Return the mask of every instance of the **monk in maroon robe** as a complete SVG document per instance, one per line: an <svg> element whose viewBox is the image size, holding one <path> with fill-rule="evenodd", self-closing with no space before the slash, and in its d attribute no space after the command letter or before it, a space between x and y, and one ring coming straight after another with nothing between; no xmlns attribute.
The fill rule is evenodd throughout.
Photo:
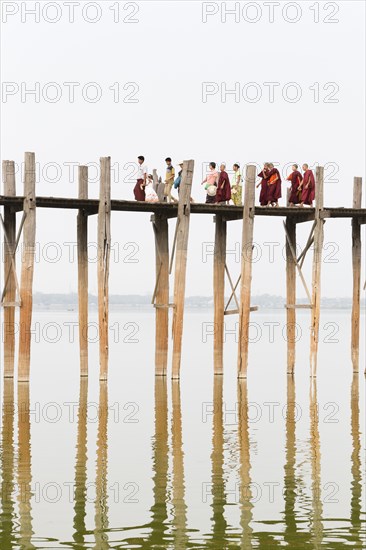
<svg viewBox="0 0 366 550"><path fill-rule="evenodd" d="M289 206L291 207L295 205L300 203L301 195L302 191L301 184L303 178L301 174L298 170L298 165L294 164L292 167L292 173L287 177L287 181L291 181L291 190L289 198Z"/></svg>
<svg viewBox="0 0 366 550"><path fill-rule="evenodd" d="M281 190L281 177L279 172L271 162L269 165L270 171L268 175L268 181L267 202L267 206L273 206L278 207L278 199L282 197Z"/></svg>
<svg viewBox="0 0 366 550"><path fill-rule="evenodd" d="M261 190L259 198L260 205L263 206L267 206L268 202L267 196L268 194L268 185L270 168L269 167L269 163L264 163L264 166L262 170L258 175L258 176L262 178L261 182L257 185L257 189L260 185L261 186Z"/></svg>
<svg viewBox="0 0 366 550"><path fill-rule="evenodd" d="M217 186L217 190L215 198L215 203L221 203L226 204L231 198L231 189L230 180L228 175L225 169L226 168L225 164L221 164L220 168L220 172Z"/></svg>
<svg viewBox="0 0 366 550"><path fill-rule="evenodd" d="M303 168L304 173L302 185L302 189L300 206L302 207L305 204L311 206L315 197L315 180L313 172L309 169L308 164L304 164L302 168Z"/></svg>

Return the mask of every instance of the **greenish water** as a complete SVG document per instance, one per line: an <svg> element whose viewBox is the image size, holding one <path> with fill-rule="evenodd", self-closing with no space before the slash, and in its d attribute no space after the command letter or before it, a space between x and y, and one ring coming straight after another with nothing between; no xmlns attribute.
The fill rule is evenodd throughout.
<svg viewBox="0 0 366 550"><path fill-rule="evenodd" d="M352 375L348 354L349 320L348 313L323 314L317 382L309 382L307 316L298 316L304 334L297 344L297 363L295 377L286 376L284 341L269 335L252 339L248 381L236 381L236 343L227 335L224 377L212 376L212 342L203 331L212 312L188 313L187 317L181 382L153 376L153 318L152 314L115 312L113 320L129 335L111 343L109 384L98 382L97 342L90 345L90 379L78 379L77 342L71 345L69 333L52 343L44 339L34 346L31 383L18 385L7 379L2 389L0 549L62 548L77 549L137 548L176 549L286 548L300 549L365 548L365 494L364 457L365 411L363 374ZM37 312L35 323L57 322L61 328L70 320L70 312ZM263 329L270 323L284 323L282 311L256 315L257 325ZM132 343L127 323L136 323L138 328ZM330 342L329 323L333 323Z"/></svg>

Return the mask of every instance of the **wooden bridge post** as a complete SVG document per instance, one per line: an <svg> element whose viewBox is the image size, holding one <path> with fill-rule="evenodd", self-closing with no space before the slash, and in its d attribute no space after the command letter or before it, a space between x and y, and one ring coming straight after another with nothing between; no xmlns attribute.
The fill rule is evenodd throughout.
<svg viewBox="0 0 366 550"><path fill-rule="evenodd" d="M156 263L156 285L153 299L156 311L155 318L155 374L158 376L166 376L167 370L168 346L169 316L169 247L168 220L166 216L156 214L152 216L155 239Z"/></svg>
<svg viewBox="0 0 366 550"><path fill-rule="evenodd" d="M310 364L311 376L316 376L317 368L317 359L320 315L321 283L321 267L324 236L323 201L323 191L324 171L323 167L318 166L316 170L315 201L315 213L314 246L313 263L312 274L312 305L311 314L312 318L310 340Z"/></svg>
<svg viewBox="0 0 366 550"><path fill-rule="evenodd" d="M353 372L359 372L359 345L360 323L360 297L361 275L361 225L358 219L354 217L352 220L352 255L353 277L353 293L352 316L351 354L352 360ZM353 200L353 208L360 209L362 205L362 177L354 177Z"/></svg>
<svg viewBox="0 0 366 550"><path fill-rule="evenodd" d="M18 381L29 381L31 344L31 333L32 311L33 295L32 297L34 265L36 226L36 210L35 187L36 174L35 167L35 154L28 151L25 155L24 200L23 209L26 216L24 223L21 274L20 298L21 304L19 322L20 327L19 336L19 352L18 375Z"/></svg>
<svg viewBox="0 0 366 550"><path fill-rule="evenodd" d="M5 286L4 302L11 304L4 307L4 323L3 327L4 343L4 378L12 378L14 374L15 333L15 296L16 286L15 275L12 269L12 254L14 253L16 237L16 213L10 206L4 206L4 230L7 234L7 238L10 250L7 245L5 235L4 236L4 280ZM14 161L8 161L4 160L2 164L3 173L4 191L4 196L16 196L15 165Z"/></svg>
<svg viewBox="0 0 366 550"><path fill-rule="evenodd" d="M256 168L254 165L248 165L246 170L243 218L242 246L241 261L241 284L240 301L239 324L238 366L238 378L246 378L247 374L249 343L249 329L252 273L252 253L255 209L255 190Z"/></svg>
<svg viewBox="0 0 366 550"><path fill-rule="evenodd" d="M78 263L78 291L79 313L79 336L80 358L80 376L88 376L88 248L88 216L86 210L79 209L77 217L77 241ZM79 166L78 176L79 180L79 191L78 193L79 199L88 199L88 166Z"/></svg>
<svg viewBox="0 0 366 550"><path fill-rule="evenodd" d="M214 260L213 286L214 306L214 375L223 375L223 355L224 333L225 282L226 243L227 237L227 223L219 213L214 219L215 223L215 237Z"/></svg>
<svg viewBox="0 0 366 550"><path fill-rule="evenodd" d="M180 189L177 222L178 226L177 230L176 251L175 271L174 294L173 342L173 353L172 378L179 378L180 372L183 326L185 289L188 241L189 233L190 211L190 200L194 166L194 160L184 161L183 167L182 178Z"/></svg>
<svg viewBox="0 0 366 550"><path fill-rule="evenodd" d="M287 374L293 374L295 365L296 331L296 311L295 307L296 301L296 265L292 253L291 248L296 251L296 224L292 217L288 216L286 220L287 237L286 240L286 290L287 294L286 305L287 323L286 327L287 335Z"/></svg>
<svg viewBox="0 0 366 550"><path fill-rule="evenodd" d="M108 328L109 306L109 269L111 238L110 226L111 218L111 157L104 157L100 159L101 172L100 183L100 195L98 215L98 304L99 326L100 375L100 380L106 380L108 371Z"/></svg>

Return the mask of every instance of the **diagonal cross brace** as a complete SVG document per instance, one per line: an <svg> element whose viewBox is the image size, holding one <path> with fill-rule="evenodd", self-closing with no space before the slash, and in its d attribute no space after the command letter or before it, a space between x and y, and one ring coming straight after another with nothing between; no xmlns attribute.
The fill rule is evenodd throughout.
<svg viewBox="0 0 366 550"><path fill-rule="evenodd" d="M312 304L312 299L305 280L300 266L297 260L295 251L288 233L285 222L283 222L284 227L288 244L290 249L293 260L297 268L300 277L306 292L310 304Z"/></svg>
<svg viewBox="0 0 366 550"><path fill-rule="evenodd" d="M6 275L4 287L1 298L1 303L3 306L3 301L5 296L10 275L12 269L14 274L15 280L16 288L18 292L20 306L21 305L20 294L20 290L16 272L15 262L14 261L24 223L27 215L24 211L23 216L21 222L16 239L14 249L12 252L8 238L5 226L4 221L0 213L0 217L1 222L4 232L4 238L7 246L8 252L10 256L11 264Z"/></svg>
<svg viewBox="0 0 366 550"><path fill-rule="evenodd" d="M239 308L239 303L236 294L236 290L240 281L241 277L241 275L239 275L239 277L234 287L228 268L226 262L225 264L225 270L227 274L230 284L232 291L231 295L227 304L225 308L225 312L227 311L233 297L234 297L238 310Z"/></svg>

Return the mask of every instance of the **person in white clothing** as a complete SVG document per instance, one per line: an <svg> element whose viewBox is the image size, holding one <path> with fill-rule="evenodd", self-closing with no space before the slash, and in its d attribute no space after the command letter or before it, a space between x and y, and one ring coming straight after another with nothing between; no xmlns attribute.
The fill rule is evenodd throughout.
<svg viewBox="0 0 366 550"><path fill-rule="evenodd" d="M159 202L159 200L158 196L153 187L153 177L150 173L148 176L147 183L145 187L145 201L148 202L152 203Z"/></svg>
<svg viewBox="0 0 366 550"><path fill-rule="evenodd" d="M134 189L134 196L137 201L145 201L145 188L147 184L147 178L148 170L146 164L144 163L145 159L144 156L139 156L138 159L137 182Z"/></svg>

